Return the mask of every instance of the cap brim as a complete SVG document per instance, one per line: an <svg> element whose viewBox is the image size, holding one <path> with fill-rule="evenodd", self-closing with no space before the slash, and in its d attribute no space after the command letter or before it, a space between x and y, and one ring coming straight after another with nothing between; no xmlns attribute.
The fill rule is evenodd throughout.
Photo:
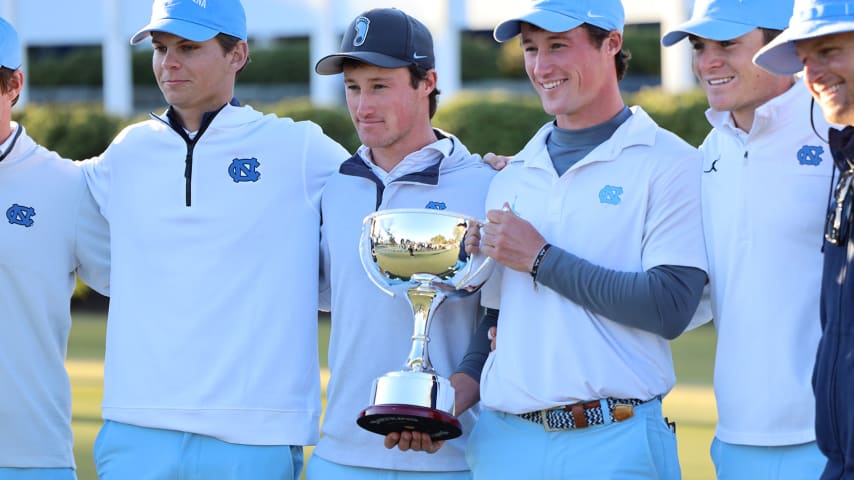
<svg viewBox="0 0 854 480"><path fill-rule="evenodd" d="M172 34L191 41L202 42L209 40L214 37L220 32L217 30L194 23L182 20L166 18L150 23L131 37L130 41L131 45L136 45L143 41L150 36L151 32L163 32Z"/></svg>
<svg viewBox="0 0 854 480"><path fill-rule="evenodd" d="M721 41L732 40L748 33L757 27L751 25L705 18L701 18L686 22L663 36L661 42L663 46L668 47L677 43L689 35L694 35L698 37L716 41Z"/></svg>
<svg viewBox="0 0 854 480"><path fill-rule="evenodd" d="M538 10L533 10L519 17L504 21L495 27L493 34L496 41L503 42L515 37L521 33L521 22L529 23L549 32L562 32L574 29L585 22L576 18L560 14L552 11Z"/></svg>
<svg viewBox="0 0 854 480"><path fill-rule="evenodd" d="M803 64L796 51L795 42L808 39L834 34L854 31L854 21L826 21L817 21L803 22L787 29L757 52L753 59L754 63L767 71L781 75L796 73L803 69Z"/></svg>
<svg viewBox="0 0 854 480"><path fill-rule="evenodd" d="M331 75L338 74L343 72L343 60L350 59L382 68L398 68L407 67L414 63L404 61L390 56L374 52L345 52L326 56L318 61L315 67L316 74L325 75Z"/></svg>

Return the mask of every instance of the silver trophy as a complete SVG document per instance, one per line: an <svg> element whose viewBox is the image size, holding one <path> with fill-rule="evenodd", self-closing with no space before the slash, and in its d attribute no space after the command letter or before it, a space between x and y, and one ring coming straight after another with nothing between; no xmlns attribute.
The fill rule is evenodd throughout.
<svg viewBox="0 0 854 480"><path fill-rule="evenodd" d="M459 437L462 432L460 423L455 416L454 390L449 380L436 374L428 357L429 332L435 310L447 299L467 296L477 291L492 271L493 262L483 255L469 256L464 252L464 237L469 228L480 228L481 222L471 217L451 212L425 209L391 209L370 214L364 219L360 244L360 254L363 265L372 281L386 294L406 300L412 309L414 324L411 349L403 370L388 373L374 380L369 406L361 412L357 422L363 428L382 435L409 430L428 433L434 441Z"/></svg>

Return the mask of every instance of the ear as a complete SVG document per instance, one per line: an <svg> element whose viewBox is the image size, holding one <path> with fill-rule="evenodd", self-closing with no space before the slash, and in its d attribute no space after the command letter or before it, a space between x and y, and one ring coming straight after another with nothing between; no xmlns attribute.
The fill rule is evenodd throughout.
<svg viewBox="0 0 854 480"><path fill-rule="evenodd" d="M3 93L3 96L8 97L10 101L16 99L20 94L23 88L24 84L24 73L19 69L15 70L9 79L7 86L7 91Z"/></svg>
<svg viewBox="0 0 854 480"><path fill-rule="evenodd" d="M615 55L622 49L622 45L623 39L622 34L616 30L612 30L604 43L607 49L607 53L611 56Z"/></svg>
<svg viewBox="0 0 854 480"><path fill-rule="evenodd" d="M231 61L232 67L235 72L238 71L245 66L247 62L249 57L248 48L248 44L244 41L240 41L233 49L229 54L231 55Z"/></svg>
<svg viewBox="0 0 854 480"><path fill-rule="evenodd" d="M426 73L425 77L422 81L422 91L427 95L437 88L437 84L438 80L437 73L435 69L431 69Z"/></svg>

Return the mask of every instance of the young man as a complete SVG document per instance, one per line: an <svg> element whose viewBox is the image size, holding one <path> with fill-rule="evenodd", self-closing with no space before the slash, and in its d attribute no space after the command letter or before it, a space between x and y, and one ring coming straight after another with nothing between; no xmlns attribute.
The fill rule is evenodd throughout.
<svg viewBox="0 0 854 480"><path fill-rule="evenodd" d="M851 400L854 393L854 277L854 237L852 233L852 180L854 173L854 3L842 0L797 0L787 29L758 53L754 60L760 66L778 74L791 74L803 69L804 79L813 97L820 104L827 122L845 127L841 131L830 128L828 140L835 167L825 225L824 260L820 310L822 332L813 377L813 385L816 401L816 430L818 446L828 459L821 479L854 478L854 407ZM821 197L826 200L828 192Z"/></svg>
<svg viewBox="0 0 854 480"><path fill-rule="evenodd" d="M320 386L317 356L316 303L321 192L326 180L348 155L344 149L324 135L316 124L266 116L232 98L236 76L249 60L244 10L239 1L155 0L150 23L132 37L132 44L151 38L155 79L169 105L166 113L123 130L101 157L86 165L87 180L111 230L113 262L102 410L105 422L95 445L96 465L100 479L171 478L190 470L198 479L298 478L302 464L302 446L314 443L318 437Z"/></svg>
<svg viewBox="0 0 854 480"><path fill-rule="evenodd" d="M487 197L488 223L483 227L482 250L503 265L491 292L482 292L484 306L501 308L498 347L489 357L481 379L482 413L468 443L467 456L476 478L680 478L675 435L661 414L661 399L676 383L668 343L686 327L698 303L707 276L700 214L700 160L697 151L654 123L641 109L624 106L617 84L626 69L626 56L622 50L623 8L619 1L541 0L526 13L497 25L494 34L500 42L520 35L527 73L547 112L554 116L493 180Z"/></svg>
<svg viewBox="0 0 854 480"><path fill-rule="evenodd" d="M718 335L714 384L719 418L711 453L718 479L801 479L818 477L825 461L815 443L814 402L810 381L820 332L818 319L821 270L821 238L827 186L832 172L832 161L826 144L815 134L808 115L811 97L805 86L791 75L772 75L753 64L752 57L787 25L793 2L776 0L697 0L691 19L662 37L663 46L670 46L687 37L694 49L693 70L711 105L706 115L713 129L700 147L704 160L702 183L703 226L709 262L711 309ZM769 202L758 200L755 187L762 185L761 198L774 198ZM816 128L826 130L827 124L820 121Z"/></svg>
<svg viewBox="0 0 854 480"><path fill-rule="evenodd" d="M70 384L64 363L71 320L69 305L77 274L93 288L106 295L109 276L109 245L108 228L87 188L83 174L77 166L36 144L27 134L23 126L11 121L11 111L25 83L21 69L21 46L16 32L10 24L0 18L0 212L5 213L0 227L0 391L0 480L32 479L71 480L76 478L72 445Z"/></svg>
<svg viewBox="0 0 854 480"><path fill-rule="evenodd" d="M380 437L357 426L356 419L368 403L372 380L388 372L400 369L412 342L412 312L402 298L391 298L371 283L361 264L358 248L362 219L375 211L396 208L438 208L483 219L485 195L494 172L466 149L458 139L431 126L438 95L432 37L423 23L399 10L388 8L367 11L355 18L347 30L339 52L321 59L315 69L320 75L343 74L348 110L363 145L329 181L322 200L323 275L330 278L332 325L329 353L330 376L322 437L306 470L309 479L416 478L447 479L471 478L464 456L465 443L476 418L476 410L467 408L478 401L478 379L488 349L485 332L478 334L482 352L474 362L462 362L479 319L479 295L447 301L435 313L430 345L430 359L438 375L450 378L456 394L456 412L461 422L464 436L435 445L428 435L408 432L388 434L384 447Z"/></svg>

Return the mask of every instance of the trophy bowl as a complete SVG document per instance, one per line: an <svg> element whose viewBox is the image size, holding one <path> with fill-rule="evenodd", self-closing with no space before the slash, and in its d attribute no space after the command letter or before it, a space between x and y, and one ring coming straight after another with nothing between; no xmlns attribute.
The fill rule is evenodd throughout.
<svg viewBox="0 0 854 480"><path fill-rule="evenodd" d="M493 264L487 256L465 254L464 239L469 228L480 228L482 222L472 217L452 212L426 209L391 209L373 213L364 219L359 247L362 264L374 284L388 295L400 298L411 306L414 328L411 349L403 370L388 373L374 380L369 406L361 412L357 422L363 428L382 435L409 430L428 433L434 441L458 437L462 433L460 423L455 416L454 391L449 380L436 374L430 362L428 352L429 332L435 311L445 300L468 296L478 291L490 274Z"/></svg>

